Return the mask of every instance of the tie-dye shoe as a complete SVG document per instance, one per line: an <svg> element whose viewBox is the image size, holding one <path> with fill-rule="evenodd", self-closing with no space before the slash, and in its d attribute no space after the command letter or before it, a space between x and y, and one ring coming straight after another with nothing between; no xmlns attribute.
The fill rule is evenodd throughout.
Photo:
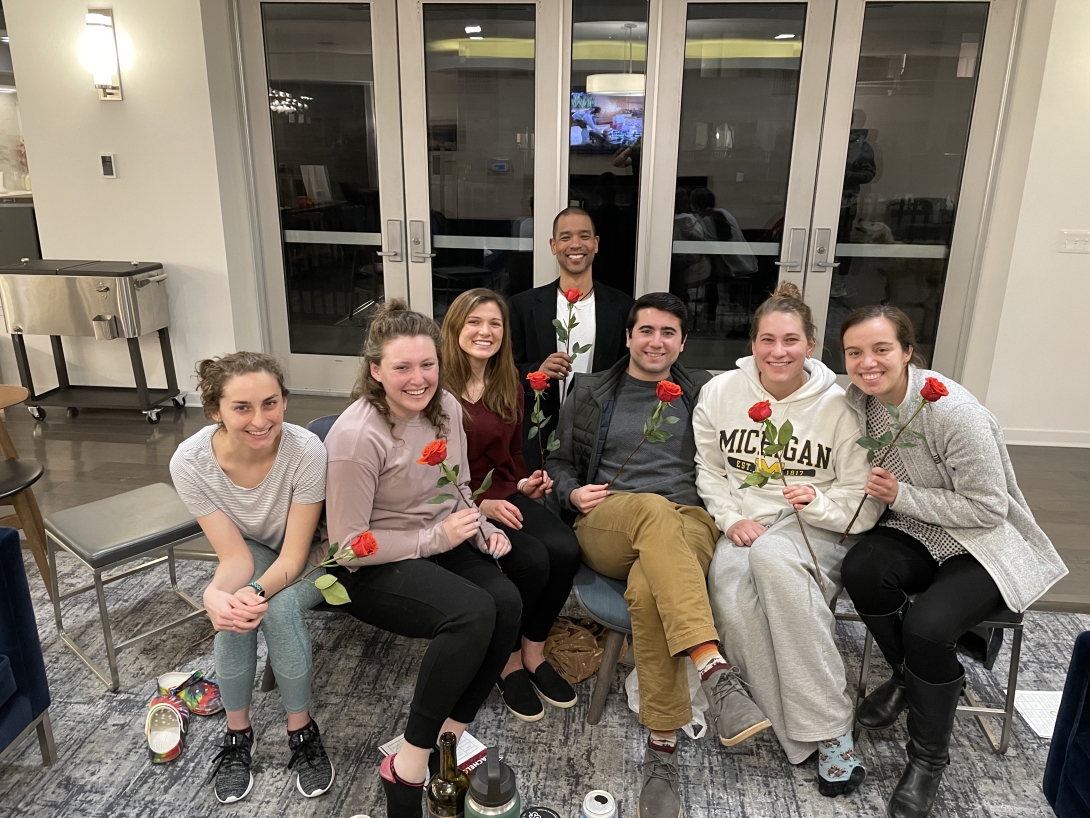
<svg viewBox="0 0 1090 818"><path fill-rule="evenodd" d="M190 711L181 699L172 695L157 695L150 701L145 726L145 734L148 742L149 754L152 763L165 763L173 760L180 755L184 747L186 734L190 717Z"/></svg>
<svg viewBox="0 0 1090 818"><path fill-rule="evenodd" d="M164 674L157 679L159 694L165 696L174 695L181 699L192 713L196 715L207 716L217 714L224 709L220 696L220 692L218 684L205 678L202 670L197 670L191 673L175 672Z"/></svg>

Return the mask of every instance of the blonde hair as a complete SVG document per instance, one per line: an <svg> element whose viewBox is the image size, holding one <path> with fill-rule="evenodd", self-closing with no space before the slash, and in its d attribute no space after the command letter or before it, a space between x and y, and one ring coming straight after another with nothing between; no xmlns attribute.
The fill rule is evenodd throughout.
<svg viewBox="0 0 1090 818"><path fill-rule="evenodd" d="M285 386L285 374L282 366L276 358L268 354L244 351L241 351L199 361L196 366L196 373L198 378L197 389L200 393L203 410L206 417L211 420L215 420L214 413L219 412L219 407L227 383L235 377L246 374L262 372L269 374L277 380L282 397L287 398L290 393Z"/></svg>
<svg viewBox="0 0 1090 818"><path fill-rule="evenodd" d="M418 312L409 310L407 303L401 299L393 299L378 308L373 315L367 338L361 351L361 369L351 395L353 401L363 397L372 405L393 429L394 425L384 387L371 373L371 364L381 365L386 345L391 341L401 337L427 336L435 345L437 363L442 374L442 339L439 328L434 320ZM442 407L442 389L438 388L423 412L440 437L447 435L449 419Z"/></svg>
<svg viewBox="0 0 1090 818"><path fill-rule="evenodd" d="M763 302L756 310L750 328L750 343L757 341L761 319L774 312L788 313L797 315L803 327L804 334L808 341L816 341L816 328L814 324L810 307L803 301L801 292L795 284L785 281L778 284L772 295Z"/></svg>
<svg viewBox="0 0 1090 818"><path fill-rule="evenodd" d="M447 354L442 373L444 388L465 404L462 396L472 373L469 357L459 344L459 337L469 316L484 303L495 303L500 312L503 325L503 333L499 349L485 364L485 387L481 398L486 408L500 416L505 423L514 424L520 419L523 395L511 347L509 309L503 298L491 289L477 288L460 294L449 307L442 326L442 337Z"/></svg>

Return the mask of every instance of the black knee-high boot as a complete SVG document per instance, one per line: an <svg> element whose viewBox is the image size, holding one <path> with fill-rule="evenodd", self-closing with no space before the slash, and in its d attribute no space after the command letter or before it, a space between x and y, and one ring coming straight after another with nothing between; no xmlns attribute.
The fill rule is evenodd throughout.
<svg viewBox="0 0 1090 818"><path fill-rule="evenodd" d="M903 617L910 605L906 596L904 604L894 612L879 616L859 614L893 670L891 678L870 693L857 707L856 719L861 726L869 730L885 729L895 723L899 715L908 705L903 669L904 655L902 632Z"/></svg>
<svg viewBox="0 0 1090 818"><path fill-rule="evenodd" d="M905 677L909 708L908 723L909 740L906 746L908 763L891 797L888 807L889 818L924 818L930 814L944 770L949 763L949 745L959 697L964 685L964 671L953 681L941 684L930 684L920 679L906 668Z"/></svg>

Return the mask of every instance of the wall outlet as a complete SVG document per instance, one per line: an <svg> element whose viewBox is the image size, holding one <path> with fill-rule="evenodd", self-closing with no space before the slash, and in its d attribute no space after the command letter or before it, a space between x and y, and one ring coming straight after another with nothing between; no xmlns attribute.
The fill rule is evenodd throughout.
<svg viewBox="0 0 1090 818"><path fill-rule="evenodd" d="M1062 230L1060 233L1060 240L1058 252L1065 253L1069 253L1090 254L1090 231L1086 230Z"/></svg>

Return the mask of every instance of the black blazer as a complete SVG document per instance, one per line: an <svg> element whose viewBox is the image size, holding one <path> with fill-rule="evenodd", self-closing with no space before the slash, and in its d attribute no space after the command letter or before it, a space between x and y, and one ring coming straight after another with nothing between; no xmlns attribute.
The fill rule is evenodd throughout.
<svg viewBox="0 0 1090 818"><path fill-rule="evenodd" d="M510 298L512 350L526 396L524 435L529 427L529 416L532 410L533 393L525 379L528 373L538 370L545 359L557 349L556 331L552 321L556 316L556 302L559 283L559 278L550 283L518 294ZM608 369L627 354L625 325L634 300L623 292L595 280L595 336L591 372ZM555 428L559 407L559 388L552 381L543 398L542 410L550 419L544 434ZM537 445L528 445L524 436L523 452L529 468L539 460Z"/></svg>

